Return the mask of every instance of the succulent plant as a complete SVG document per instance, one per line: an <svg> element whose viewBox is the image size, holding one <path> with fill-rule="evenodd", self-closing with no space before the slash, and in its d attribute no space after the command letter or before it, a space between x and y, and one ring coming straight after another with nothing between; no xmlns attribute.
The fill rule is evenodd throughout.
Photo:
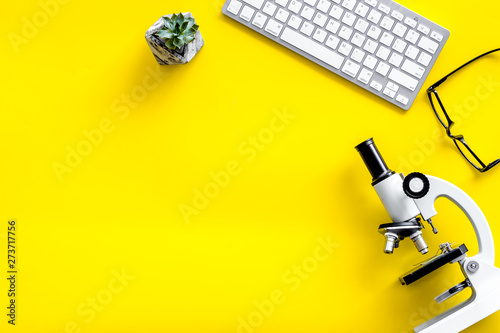
<svg viewBox="0 0 500 333"><path fill-rule="evenodd" d="M190 43L195 39L195 35L198 30L199 26L195 24L194 18L185 18L182 13L174 14L170 17L163 16L164 27L157 32L156 35L161 38L165 40L165 46L171 50L180 49L185 45Z"/></svg>

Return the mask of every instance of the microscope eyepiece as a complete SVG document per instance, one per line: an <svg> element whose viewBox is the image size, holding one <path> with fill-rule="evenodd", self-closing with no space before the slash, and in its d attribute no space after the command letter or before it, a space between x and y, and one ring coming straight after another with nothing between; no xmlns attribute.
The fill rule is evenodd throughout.
<svg viewBox="0 0 500 333"><path fill-rule="evenodd" d="M370 138L355 147L361 156L372 177L372 185L377 183L391 175L395 173L388 168L385 162L377 148L372 138Z"/></svg>

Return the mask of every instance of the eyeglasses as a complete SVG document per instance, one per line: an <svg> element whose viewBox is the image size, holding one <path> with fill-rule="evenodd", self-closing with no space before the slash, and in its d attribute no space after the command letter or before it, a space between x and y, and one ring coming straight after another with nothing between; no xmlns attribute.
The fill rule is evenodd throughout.
<svg viewBox="0 0 500 333"><path fill-rule="evenodd" d="M439 86L451 76L468 65L485 56L495 52L500 51L500 48L498 48L482 54L469 61L456 69L429 87L427 91L428 97L435 113L438 119L446 131L447 136L452 139L457 148L467 161L480 172L485 172L489 170L500 162L500 158L487 165L477 156L466 142L463 135L453 135L451 132L454 123L447 112L436 90ZM437 102L437 107L435 102Z"/></svg>

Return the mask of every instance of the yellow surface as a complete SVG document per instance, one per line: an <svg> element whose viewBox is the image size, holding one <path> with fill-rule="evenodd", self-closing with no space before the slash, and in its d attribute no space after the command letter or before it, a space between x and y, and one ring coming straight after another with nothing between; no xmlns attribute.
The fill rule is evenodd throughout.
<svg viewBox="0 0 500 333"><path fill-rule="evenodd" d="M376 227L389 219L370 185L370 177L353 146L373 136L391 169L407 173L416 170L446 179L470 193L486 214L498 245L500 241L498 194L500 169L481 175L465 163L436 120L423 91L407 113L221 15L223 0L123 2L67 0L47 9L53 15L47 16L37 0L4 2L0 14L1 71L0 100L0 222L2 332L204 332L247 333L406 332L445 309L432 303L435 296L461 280L457 267L450 267L406 288L396 278L422 259L407 239L392 257L382 254L383 240ZM495 41L500 7L496 1L483 1L477 8L468 1L401 0L401 4L448 28L452 34L424 87L479 53L499 46ZM491 86L492 94L475 104L475 90L498 63L498 56L472 73L471 90L460 91L457 83L444 94L451 103L472 103L459 116L466 137L488 163L499 157L498 138L498 86ZM144 33L162 14L191 10L200 26L206 45L189 65L159 68L144 39ZM472 255L478 249L471 227L455 206L440 201L435 221L440 233L435 237L427 227L425 237L433 253L441 242L467 243ZM6 236L9 219L17 221L17 326L7 325ZM497 331L500 319L498 312L465 332ZM210 198L200 199L199 191L208 191Z"/></svg>

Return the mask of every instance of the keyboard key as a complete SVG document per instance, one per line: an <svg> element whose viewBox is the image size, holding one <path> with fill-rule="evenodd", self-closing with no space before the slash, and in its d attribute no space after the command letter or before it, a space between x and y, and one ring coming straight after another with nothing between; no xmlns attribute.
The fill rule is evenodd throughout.
<svg viewBox="0 0 500 333"><path fill-rule="evenodd" d="M276 3L283 7L286 7L288 3L289 0L276 0Z"/></svg>
<svg viewBox="0 0 500 333"><path fill-rule="evenodd" d="M379 65L377 67L376 72L382 75L382 76L386 76L390 68L390 66L384 62L379 62Z"/></svg>
<svg viewBox="0 0 500 333"><path fill-rule="evenodd" d="M391 9L387 6L383 4L380 4L378 8L381 11L386 14L389 14L390 10Z"/></svg>
<svg viewBox="0 0 500 333"><path fill-rule="evenodd" d="M354 14L350 13L346 13L342 19L342 22L349 26L351 26L353 25L356 18L356 16Z"/></svg>
<svg viewBox="0 0 500 333"><path fill-rule="evenodd" d="M315 33L314 34L313 38L318 41L318 42L322 44L326 38L327 36L327 32L321 29L317 29Z"/></svg>
<svg viewBox="0 0 500 333"><path fill-rule="evenodd" d="M365 51L364 53L362 50L355 48L351 55L351 59L359 63L361 63L365 55Z"/></svg>
<svg viewBox="0 0 500 333"><path fill-rule="evenodd" d="M342 2L342 6L345 8L346 8L350 11L352 11L356 3L356 0L345 0Z"/></svg>
<svg viewBox="0 0 500 333"><path fill-rule="evenodd" d="M360 68L360 65L356 64L353 62L349 60L348 59L342 69L342 73L343 72L351 76L351 77L355 77L357 74Z"/></svg>
<svg viewBox="0 0 500 333"><path fill-rule="evenodd" d="M430 32L430 29L428 27L421 24L420 24L417 29L420 33L421 32L426 35Z"/></svg>
<svg viewBox="0 0 500 333"><path fill-rule="evenodd" d="M420 40L418 44L419 47L428 52L432 54L434 54L439 46L439 44L435 42L424 36L420 39Z"/></svg>
<svg viewBox="0 0 500 333"><path fill-rule="evenodd" d="M369 14L368 16L368 20L375 24L379 24L378 23L383 15L379 12L373 9L372 9Z"/></svg>
<svg viewBox="0 0 500 333"><path fill-rule="evenodd" d="M370 6L375 7L377 5L377 1L375 0L365 0L365 3L369 4Z"/></svg>
<svg viewBox="0 0 500 333"><path fill-rule="evenodd" d="M297 16L293 15L292 16L288 22L288 25L294 28L294 29L298 29L301 23L302 23L302 19Z"/></svg>
<svg viewBox="0 0 500 333"><path fill-rule="evenodd" d="M407 43L400 39L397 39L394 43L392 47L392 48L398 52L402 53L406 47L407 45Z"/></svg>
<svg viewBox="0 0 500 333"><path fill-rule="evenodd" d="M323 12L323 13L327 13L331 5L330 1L326 0L320 0L320 1L317 6L317 9Z"/></svg>
<svg viewBox="0 0 500 333"><path fill-rule="evenodd" d="M428 66L431 60L432 60L432 56L431 56L424 52L421 52L420 56L418 58L417 62L423 65L424 66Z"/></svg>
<svg viewBox="0 0 500 333"><path fill-rule="evenodd" d="M283 9L279 9L277 13L275 18L280 21L284 23L285 23L289 16L289 12Z"/></svg>
<svg viewBox="0 0 500 333"><path fill-rule="evenodd" d="M351 41L351 43L359 47L361 47L366 38L365 36L358 33L355 33Z"/></svg>
<svg viewBox="0 0 500 333"><path fill-rule="evenodd" d="M340 26L340 23L331 19L330 19L326 27L327 30L334 34L336 34Z"/></svg>
<svg viewBox="0 0 500 333"><path fill-rule="evenodd" d="M298 1L294 0L293 0L290 2L290 6L289 4L288 9L296 14L298 14L299 13L301 8L302 8L302 3Z"/></svg>
<svg viewBox="0 0 500 333"><path fill-rule="evenodd" d="M407 27L400 23L397 23L393 30L393 33L398 36L402 38L407 30Z"/></svg>
<svg viewBox="0 0 500 333"><path fill-rule="evenodd" d="M365 44L364 47L364 49L368 52L373 54L378 46L379 44L376 42L369 39Z"/></svg>
<svg viewBox="0 0 500 333"><path fill-rule="evenodd" d="M354 28L362 33L365 33L369 25L370 24L366 21L360 18L356 23L354 27Z"/></svg>
<svg viewBox="0 0 500 333"><path fill-rule="evenodd" d="M376 56L380 58L385 61L388 57L390 53L390 51L389 49L384 47L385 46L380 46L376 54Z"/></svg>
<svg viewBox="0 0 500 333"><path fill-rule="evenodd" d="M282 40L303 51L323 62L339 70L343 62L344 58L336 53L323 46L304 36L286 27L281 37Z"/></svg>
<svg viewBox="0 0 500 333"><path fill-rule="evenodd" d="M308 22L304 22L304 23L299 31L308 36L311 36L314 29L314 25Z"/></svg>
<svg viewBox="0 0 500 333"><path fill-rule="evenodd" d="M252 18L255 12L256 11L248 6L245 6L242 11L240 15L241 18L248 22L250 22L251 18Z"/></svg>
<svg viewBox="0 0 500 333"><path fill-rule="evenodd" d="M355 10L355 13L360 16L363 17L365 17L369 9L369 7L368 6L363 4L364 3L359 3Z"/></svg>
<svg viewBox="0 0 500 333"><path fill-rule="evenodd" d="M373 25L372 25L369 30L367 34L370 37L376 40L377 40L380 35L380 34L382 31L381 29Z"/></svg>
<svg viewBox="0 0 500 333"><path fill-rule="evenodd" d="M382 91L381 90L383 86L378 82L374 80L372 82L371 80L370 87L371 87L376 90L378 91Z"/></svg>
<svg viewBox="0 0 500 333"><path fill-rule="evenodd" d="M227 8L227 11L235 15L238 15L240 8L241 10L242 4L241 2L236 0L232 0L229 4Z"/></svg>
<svg viewBox="0 0 500 333"><path fill-rule="evenodd" d="M338 6L333 6L329 14L329 15L338 20L340 20L340 18L342 15L344 11L343 9Z"/></svg>
<svg viewBox="0 0 500 333"><path fill-rule="evenodd" d="M349 44L345 42L342 42L338 50L339 52L340 53L346 56L348 56L350 53L352 49L352 46Z"/></svg>
<svg viewBox="0 0 500 333"><path fill-rule="evenodd" d="M346 40L349 40L352 34L353 30L344 26L340 29L340 31L338 35L342 38Z"/></svg>
<svg viewBox="0 0 500 333"><path fill-rule="evenodd" d="M305 3L309 4L309 5L314 7L316 4L317 0L304 0Z"/></svg>
<svg viewBox="0 0 500 333"><path fill-rule="evenodd" d="M394 98L396 94L397 93L391 90L386 87L383 92L383 93L391 98Z"/></svg>
<svg viewBox="0 0 500 333"><path fill-rule="evenodd" d="M411 45L410 45L405 53L405 56L409 57L410 59L415 60L419 52L419 49Z"/></svg>
<svg viewBox="0 0 500 333"><path fill-rule="evenodd" d="M370 55L368 55L365 59L363 63L363 65L373 70L375 68L375 64L376 66L378 60L374 57Z"/></svg>
<svg viewBox="0 0 500 333"><path fill-rule="evenodd" d="M414 91L416 88L418 84L418 80L415 79L394 68L393 67L390 74L389 75L389 79L394 81L399 84L412 91Z"/></svg>
<svg viewBox="0 0 500 333"><path fill-rule="evenodd" d="M386 32L385 31L380 39L380 41L381 43L387 46L389 46L391 45L393 40L394 40L394 36Z"/></svg>
<svg viewBox="0 0 500 333"><path fill-rule="evenodd" d="M360 73L357 79L363 83L365 84L369 84L368 83L372 77L373 76L373 72L370 71L365 68L363 68Z"/></svg>
<svg viewBox="0 0 500 333"><path fill-rule="evenodd" d="M396 84L390 81L389 80L386 86L386 88L387 88L395 92L397 92L399 90L399 86Z"/></svg>
<svg viewBox="0 0 500 333"><path fill-rule="evenodd" d="M413 30L410 30L407 34L405 38L405 40L409 41L410 43L415 44L418 39L420 36L421 35L417 32Z"/></svg>
<svg viewBox="0 0 500 333"><path fill-rule="evenodd" d="M385 29L390 31L392 28L394 24L394 20L386 16L382 19L382 20L380 24L381 27Z"/></svg>
<svg viewBox="0 0 500 333"><path fill-rule="evenodd" d="M439 42L441 42L443 38L444 37L440 34L434 31L433 30L430 36L430 37Z"/></svg>
<svg viewBox="0 0 500 333"><path fill-rule="evenodd" d="M254 18L252 22L252 24L258 27L259 28L263 28L265 23L267 20L267 16L261 13L257 13Z"/></svg>
<svg viewBox="0 0 500 333"><path fill-rule="evenodd" d="M338 38L332 35L330 35L327 40L325 44L329 47L335 50L338 45L340 41Z"/></svg>
<svg viewBox="0 0 500 333"><path fill-rule="evenodd" d="M400 94L398 96L397 94L396 100L400 103L404 105L407 105L409 100L404 96Z"/></svg>
<svg viewBox="0 0 500 333"><path fill-rule="evenodd" d="M271 16L274 16L275 11L276 13L277 6L274 4L270 2L267 2L264 7L263 12Z"/></svg>
<svg viewBox="0 0 500 333"><path fill-rule="evenodd" d="M404 57L398 54L393 52L390 58L389 59L389 63L394 66L397 67L399 67Z"/></svg>
<svg viewBox="0 0 500 333"><path fill-rule="evenodd" d="M396 20L401 21L403 20L404 16L403 14L395 10L394 9L391 13L391 17L395 18Z"/></svg>
<svg viewBox="0 0 500 333"><path fill-rule="evenodd" d="M246 3L258 9L261 9L264 2L264 0L242 0Z"/></svg>
<svg viewBox="0 0 500 333"><path fill-rule="evenodd" d="M315 12L313 8L306 6L305 5L300 15L305 19L308 21L310 21L312 18Z"/></svg>
<svg viewBox="0 0 500 333"><path fill-rule="evenodd" d="M416 63L406 59L401 68L404 71L418 78L419 80L423 76L425 72L425 68L422 67Z"/></svg>
<svg viewBox="0 0 500 333"><path fill-rule="evenodd" d="M313 21L313 23L314 23L321 27L325 27L324 26L328 18L328 16L319 12L318 12L315 17Z"/></svg>
<svg viewBox="0 0 500 333"><path fill-rule="evenodd" d="M404 21L404 23L412 28L415 28L417 25L417 21L409 17L406 17Z"/></svg>
<svg viewBox="0 0 500 333"><path fill-rule="evenodd" d="M267 24L265 30L267 32L277 37L280 33L283 27L284 26L280 23L272 19L270 19Z"/></svg>

